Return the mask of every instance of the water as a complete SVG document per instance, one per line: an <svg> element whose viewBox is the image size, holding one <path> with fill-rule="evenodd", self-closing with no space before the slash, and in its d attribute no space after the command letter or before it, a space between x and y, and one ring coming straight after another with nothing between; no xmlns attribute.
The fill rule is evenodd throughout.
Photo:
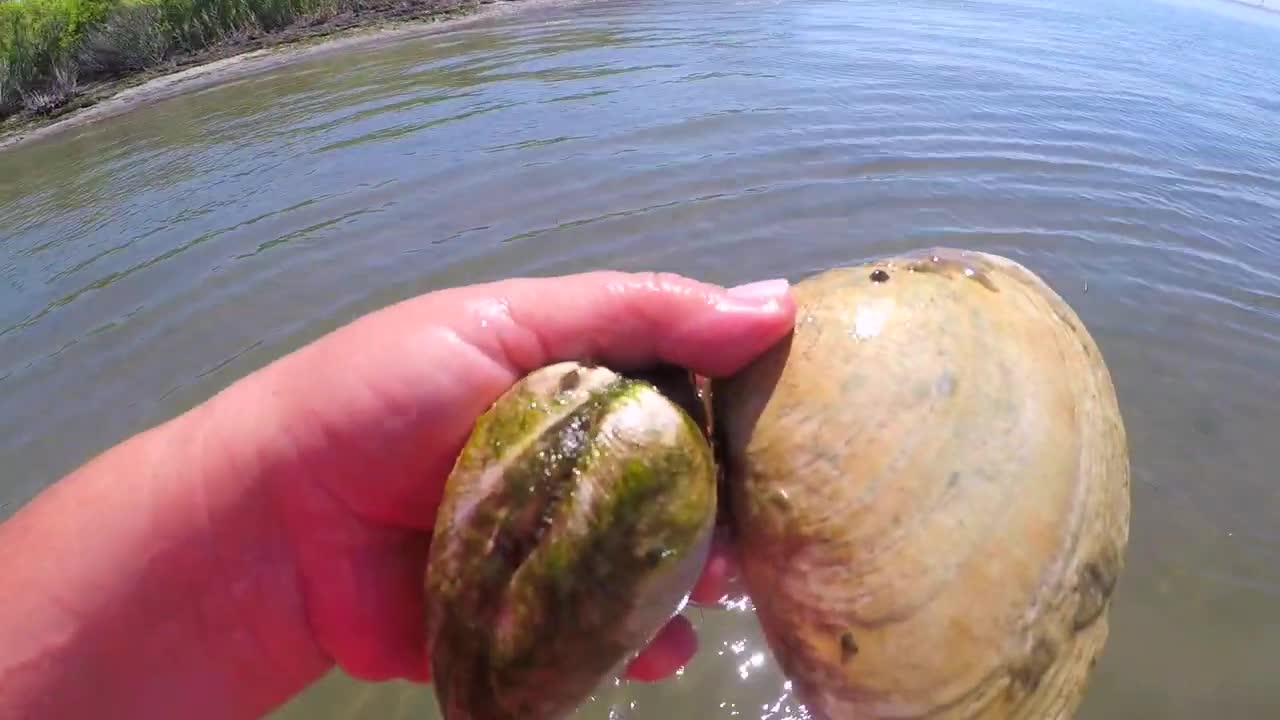
<svg viewBox="0 0 1280 720"><path fill-rule="evenodd" d="M1041 272L1083 314L1111 364L1129 427L1135 472L1132 547L1113 615L1114 631L1082 718L1260 718L1280 715L1273 662L1280 650L1280 487L1273 470L1280 466L1280 152L1280 21L1264 11L1214 0L920 0L835 2L831 0L614 0L538 7L416 40L322 57L162 103L0 157L0 517L92 453L192 405L246 372L369 309L430 289L521 274L554 274L599 267L675 270L725 284L810 271L927 244L963 245L1012 255ZM704 650L680 677L657 685L608 688L582 718L789 718L796 710L748 612L691 611ZM362 685L336 673L278 713L278 718L436 718L430 690L398 684Z"/></svg>

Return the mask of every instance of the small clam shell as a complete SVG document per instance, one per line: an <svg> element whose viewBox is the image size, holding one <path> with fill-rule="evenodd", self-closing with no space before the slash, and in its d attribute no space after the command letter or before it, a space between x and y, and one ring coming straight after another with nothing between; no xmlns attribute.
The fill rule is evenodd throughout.
<svg viewBox="0 0 1280 720"><path fill-rule="evenodd" d="M1081 700L1090 668L1106 643L1108 601L1122 568L1129 527L1129 466L1124 428L1108 370L1094 341L1071 308L1039 278L1012 260L984 253L938 249L820 273L795 285L799 319L792 337L736 376L712 387L745 582L775 657L814 716L838 720L893 718L1070 718Z"/></svg>
<svg viewBox="0 0 1280 720"><path fill-rule="evenodd" d="M427 574L428 638L438 701L447 720L549 720L567 715L638 650L681 608L705 561L718 503L715 466L705 434L688 412L649 382L623 377L603 367L562 362L531 373L501 397L477 423L450 476L434 533Z"/></svg>

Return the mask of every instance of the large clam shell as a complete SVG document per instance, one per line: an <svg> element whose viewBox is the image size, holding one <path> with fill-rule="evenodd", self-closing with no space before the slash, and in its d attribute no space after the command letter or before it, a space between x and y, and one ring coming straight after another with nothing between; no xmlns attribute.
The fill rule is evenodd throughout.
<svg viewBox="0 0 1280 720"><path fill-rule="evenodd" d="M794 286L800 312L793 336L738 375L712 386L745 582L774 655L813 714L833 720L876 718L1018 718L1048 720L1073 716L1108 633L1107 603L1122 569L1129 522L1129 469L1125 433L1111 378L1097 345L1072 309L1043 281L1019 263L995 255L942 248L819 273Z"/></svg>

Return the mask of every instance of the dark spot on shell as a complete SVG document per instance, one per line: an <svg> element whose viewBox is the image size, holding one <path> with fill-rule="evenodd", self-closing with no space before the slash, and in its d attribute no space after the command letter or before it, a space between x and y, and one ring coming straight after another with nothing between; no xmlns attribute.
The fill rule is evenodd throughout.
<svg viewBox="0 0 1280 720"><path fill-rule="evenodd" d="M1095 622L1102 614L1113 591L1120 572L1120 562L1118 554L1113 548L1109 547L1084 564L1078 577L1076 590L1079 600L1073 618L1073 630L1079 632Z"/></svg>
<svg viewBox="0 0 1280 720"><path fill-rule="evenodd" d="M671 554L670 551L662 548L653 548L646 551L644 555L644 561L652 567L656 567L667 557Z"/></svg>
<svg viewBox="0 0 1280 720"><path fill-rule="evenodd" d="M846 631L841 635L840 640L841 660L842 664L847 663L858 653L859 649L851 632Z"/></svg>
<svg viewBox="0 0 1280 720"><path fill-rule="evenodd" d="M1030 651L1022 663L1014 667L1010 673L1014 683L1027 692L1033 692L1037 687L1056 659L1058 651L1056 646L1049 638L1041 637L1035 640Z"/></svg>
<svg viewBox="0 0 1280 720"><path fill-rule="evenodd" d="M576 389L579 385L581 380L580 373L576 369L570 371L561 377L559 383L559 388L560 392L567 392Z"/></svg>
<svg viewBox="0 0 1280 720"><path fill-rule="evenodd" d="M889 281L889 275L885 270L877 268L870 275L871 282L882 283Z"/></svg>
<svg viewBox="0 0 1280 720"><path fill-rule="evenodd" d="M948 488L953 488L957 486L960 480L961 476L958 471L952 471L948 477L947 484Z"/></svg>

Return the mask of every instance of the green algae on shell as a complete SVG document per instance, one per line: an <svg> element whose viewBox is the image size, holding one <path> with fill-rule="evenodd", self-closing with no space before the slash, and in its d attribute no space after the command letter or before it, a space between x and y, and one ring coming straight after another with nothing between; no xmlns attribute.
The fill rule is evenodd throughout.
<svg viewBox="0 0 1280 720"><path fill-rule="evenodd" d="M708 442L694 415L648 381L568 361L534 371L508 390L477 422L449 477L434 531L427 572L427 634L437 698L446 720L552 720L569 714L652 637L679 610L698 577L708 552L717 506L716 469Z"/></svg>
<svg viewBox="0 0 1280 720"><path fill-rule="evenodd" d="M745 583L776 661L814 717L836 720L909 718L1061 720L1073 716L1108 633L1107 606L1122 568L1129 527L1129 465L1125 433L1112 382L1098 347L1073 310L1041 279L1013 260L985 253L941 248L821 272L794 285L798 319L793 335L733 377L713 383L714 415Z"/></svg>

